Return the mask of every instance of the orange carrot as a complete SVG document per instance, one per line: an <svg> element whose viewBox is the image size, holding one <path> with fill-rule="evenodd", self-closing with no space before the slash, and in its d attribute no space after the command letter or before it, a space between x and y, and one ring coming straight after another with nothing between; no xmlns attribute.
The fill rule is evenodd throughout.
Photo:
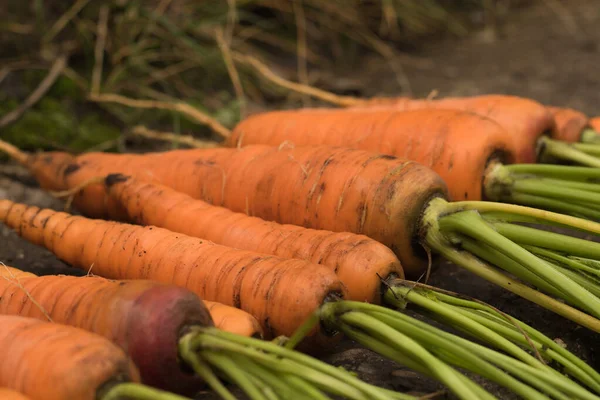
<svg viewBox="0 0 600 400"><path fill-rule="evenodd" d="M56 179L58 188L74 187L96 176L119 172L147 181L163 184L196 198L264 219L316 229L364 234L388 246L396 253L407 275L423 270L428 264L427 255L420 251L418 244L411 243L420 214L428 199L434 196L446 196L447 188L441 178L428 168L411 161L363 151L332 147L278 148L267 146L249 146L242 149L198 149L139 155L126 155L90 153L78 157L76 163L66 165L64 170ZM87 186L74 199L75 206L84 205L86 210L99 210L104 217L108 209L119 209L108 205L112 199L106 200L104 184Z"/></svg>
<svg viewBox="0 0 600 400"><path fill-rule="evenodd" d="M106 180L107 190L110 197L117 200L119 205L125 209L129 220L138 224L158 226L176 232L213 241L221 245L275 255L284 258L297 258L328 266L334 269L340 279L347 286L349 299L374 303L381 302L379 291L382 279L386 280L392 275L399 277L404 276L400 263L392 251L382 244L363 235L308 229L293 225L284 225L233 212L225 208L214 206L164 186L141 182L133 178L118 174L108 176ZM85 213L86 204L81 202L80 210ZM356 275L364 276L359 280L355 279Z"/></svg>
<svg viewBox="0 0 600 400"><path fill-rule="evenodd" d="M554 136L556 132L554 121L550 112L541 104L532 100L515 96L499 95L484 95L469 97L451 97L433 100L425 99L414 99L405 97L395 98L378 98L372 99L359 106L349 108L358 110L375 109L383 110L389 108L400 111L423 109L449 109L465 111L469 111L494 120L502 126L510 137L514 140L517 151L516 162L521 163L531 163L536 161L536 145L541 136L547 134Z"/></svg>
<svg viewBox="0 0 600 400"><path fill-rule="evenodd" d="M590 122L590 126L595 130L599 132L600 132L600 117L593 117L595 118L591 118L589 122Z"/></svg>
<svg viewBox="0 0 600 400"><path fill-rule="evenodd" d="M233 132L228 143L231 147L258 143L276 145L289 141L297 145L320 145L345 146L388 154L416 161L431 168L440 175L448 185L452 200L480 200L483 196L483 181L488 167L492 161L513 162L517 157L515 147L502 128L492 120L467 112L451 110L418 110L402 112L386 111L349 112L343 110L308 109L301 111L283 111L258 114L241 122Z"/></svg>
<svg viewBox="0 0 600 400"><path fill-rule="evenodd" d="M215 327L224 331L234 333L242 336L262 338L262 329L256 318L255 318L243 310L215 302L207 301L202 301L212 317Z"/></svg>
<svg viewBox="0 0 600 400"><path fill-rule="evenodd" d="M72 265L108 278L119 279L148 279L184 287L193 291L202 298L241 308L257 318L267 336L289 335L330 296L346 296L346 289L330 268L302 260L286 259L230 248L156 227L146 227L89 219L47 209L32 207L0 199L0 220L33 243L44 246L56 254L59 258Z"/></svg>
<svg viewBox="0 0 600 400"><path fill-rule="evenodd" d="M112 281L100 277L44 276L27 275L14 268L0 267L0 310L0 314L35 318L73 326L105 337L122 348L139 368L143 382L152 386L174 391L193 394L201 384L201 380L180 368L178 342L184 328L194 326L214 326L206 308L195 294L182 288L149 281Z"/></svg>
<svg viewBox="0 0 600 400"><path fill-rule="evenodd" d="M5 400L28 400L28 397L18 392L14 391L10 389L0 388L0 399Z"/></svg>
<svg viewBox="0 0 600 400"><path fill-rule="evenodd" d="M12 316L0 316L0 386L18 391L34 400L63 400L67 399L92 400L101 399L102 393L113 385L125 381L139 382L139 376L135 367L122 350L103 337L73 327L41 321L34 319Z"/></svg>
<svg viewBox="0 0 600 400"><path fill-rule="evenodd" d="M553 115L556 125L556 133L555 137L556 139L568 142L577 142L581 140L581 136L585 128L589 128L589 118L584 114L576 110L569 108L553 107L551 106L547 108Z"/></svg>

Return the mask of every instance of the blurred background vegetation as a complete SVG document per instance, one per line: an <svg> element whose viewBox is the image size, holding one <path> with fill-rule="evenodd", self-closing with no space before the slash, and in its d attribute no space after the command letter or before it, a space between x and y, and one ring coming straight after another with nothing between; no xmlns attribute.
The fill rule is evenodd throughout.
<svg viewBox="0 0 600 400"><path fill-rule="evenodd" d="M161 130L212 137L209 129L174 111L132 108L117 104L93 101L89 93L113 93L133 98L168 102L182 101L204 111L229 128L250 112L270 107L293 107L308 104L308 99L277 86L262 77L245 57L252 56L266 64L278 76L323 88L339 94L362 96L374 94L359 80L342 79L346 72L360 67L365 54L375 55L388 65L396 78L394 93L411 94L402 70L402 62L425 62L413 54L421 42L449 35L460 36L493 29L511 8L524 6L525 0L228 0L76 0L70 1L4 0L0 12L0 137L28 150L58 149L76 152L87 150L125 150L124 132L137 123Z"/></svg>

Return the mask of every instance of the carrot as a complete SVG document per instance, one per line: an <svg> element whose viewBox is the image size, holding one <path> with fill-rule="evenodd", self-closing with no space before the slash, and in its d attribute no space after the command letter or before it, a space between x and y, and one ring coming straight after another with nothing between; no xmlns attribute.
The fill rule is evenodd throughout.
<svg viewBox="0 0 600 400"><path fill-rule="evenodd" d="M202 300L202 302L210 314L210 318L213 320L215 327L228 332L250 337L262 337L262 330L257 320L249 314L237 308L224 305L219 303ZM37 277L32 273L23 271L12 267L4 266L0 266L0 277L15 279L23 277Z"/></svg>
<svg viewBox="0 0 600 400"><path fill-rule="evenodd" d="M439 176L424 166L391 156L343 148L317 147L285 147L250 146L239 149L219 149L185 150L139 155L124 155L91 153L80 156L53 180L57 188L74 187L98 176L118 172L153 182L161 183L196 198L269 220L334 231L347 231L364 234L382 242L396 252L408 276L421 276L428 264L428 249L513 292L596 331L600 331L600 301L587 287L594 291L595 283L584 276L567 277L561 266L548 268L546 263L523 247L536 243L547 249L574 256L579 255L600 260L600 249L592 242L580 242L566 235L548 238L542 230L525 231L525 227L512 223L524 220L547 224L557 223L595 234L600 234L600 225L575 218L528 208L488 202L462 202L450 203L444 200L446 188ZM91 207L106 215L107 209L104 184L95 184L84 188L75 199L76 204L91 203ZM474 258L474 253L481 259L527 282L532 283L543 292L563 299L578 310L526 286ZM18 151L11 154L26 165L37 157L52 157L52 153L32 156ZM497 215L508 221L506 230L489 226L497 222ZM324 297L312 302L305 309L316 309ZM29 234L30 240L41 244L40 235ZM15 219L13 226L27 226ZM52 231L53 227L46 224L45 231ZM159 246L156 251L161 253L166 246ZM91 263L90 259L83 263L87 269Z"/></svg>
<svg viewBox="0 0 600 400"><path fill-rule="evenodd" d="M552 114L556 125L556 137L557 139L569 142L574 142L581 141L583 131L590 126L588 126L589 121L587 116L581 112L570 108L566 108L549 106L548 109Z"/></svg>
<svg viewBox="0 0 600 400"><path fill-rule="evenodd" d="M202 298L241 308L257 318L268 337L291 334L298 325L325 300L334 295L346 296L346 289L330 268L300 260L289 260L230 248L155 227L146 227L89 219L47 209L41 209L11 202L7 200L0 200L0 219L9 226L15 228L19 234L34 243L46 247L67 263L111 279L148 279L188 288Z"/></svg>
<svg viewBox="0 0 600 400"><path fill-rule="evenodd" d="M0 389L0 398L4 400L28 400L28 397L18 392L9 389L1 388Z"/></svg>
<svg viewBox="0 0 600 400"><path fill-rule="evenodd" d="M393 155L416 161L431 168L444 179L454 200L493 200L539 207L593 219L600 219L600 185L592 183L600 176L600 170L596 169L565 166L543 166L524 164L508 165L519 158L518 151L511 140L499 126L490 120L474 114L456 110L370 111L356 111L316 109L298 111L284 111L259 114L242 121L233 132L228 143L232 146L259 144L279 145L288 142L299 146L312 145L345 146ZM555 155L563 151L574 152L587 159L594 158L571 148L571 145L561 145L551 141L544 141L545 153ZM595 146L581 143L572 146ZM555 190L561 186L565 189L560 191Z"/></svg>
<svg viewBox="0 0 600 400"><path fill-rule="evenodd" d="M595 118L591 118L589 122L591 127L595 130L599 132L600 132L600 117L593 117Z"/></svg>
<svg viewBox="0 0 600 400"><path fill-rule="evenodd" d="M391 250L382 244L363 235L358 235L346 232L337 232L309 229L294 225L284 225L239 213L235 213L223 207L216 207L164 186L139 181L133 178L117 174L108 176L106 182L109 197L117 200L118 204L126 210L128 219L138 224L159 226L176 232L213 241L221 245L275 255L284 258L297 258L329 266L347 286L349 299L374 303L380 303L379 287L382 279L386 280L391 275L403 278L404 274L397 258ZM357 280L352 277L368 270L365 279ZM81 203L80 210L85 212L86 203Z"/></svg>
<svg viewBox="0 0 600 400"><path fill-rule="evenodd" d="M419 162L437 172L448 185L453 200L480 200L483 196L482 180L490 164L494 162L512 163L517 157L516 148L500 126L492 120L468 112L449 110L419 110L403 112L386 111L370 112L354 112L317 109L313 110L274 112L259 114L242 121L233 132L228 143L232 147L258 143L274 145L279 145L287 141L300 146L325 144L335 146L345 146L392 155Z"/></svg>
<svg viewBox="0 0 600 400"><path fill-rule="evenodd" d="M543 105L532 100L514 96L498 95L483 95L470 97L451 97L433 100L427 99L415 99L404 97L387 99L383 98L372 99L363 104L350 109L364 109L372 108L381 110L390 109L401 111L423 109L429 110L438 109L449 109L472 112L493 120L502 126L515 143L518 150L516 157L516 162L523 163L535 162L537 157L535 151L538 140L544 135L555 135L554 121L551 114Z"/></svg>
<svg viewBox="0 0 600 400"><path fill-rule="evenodd" d="M167 390L190 394L199 387L201 380L180 368L177 344L183 329L193 326L214 326L209 313L198 297L185 289L149 281L112 281L97 277L47 276L28 276L13 268L0 268L0 297L0 314L16 315L44 320L48 318L55 322L87 330L105 337L123 349L138 367L144 383ZM132 332L144 333L138 335Z"/></svg>
<svg viewBox="0 0 600 400"><path fill-rule="evenodd" d="M135 367L120 349L104 338L76 328L44 322L33 319L11 316L0 316L0 386L20 392L34 400L101 399L113 385L118 385L122 382L139 382L139 376Z"/></svg>
<svg viewBox="0 0 600 400"><path fill-rule="evenodd" d="M208 301L202 301L209 312L216 328L243 336L262 338L262 329L256 318L240 309L225 305L220 303Z"/></svg>

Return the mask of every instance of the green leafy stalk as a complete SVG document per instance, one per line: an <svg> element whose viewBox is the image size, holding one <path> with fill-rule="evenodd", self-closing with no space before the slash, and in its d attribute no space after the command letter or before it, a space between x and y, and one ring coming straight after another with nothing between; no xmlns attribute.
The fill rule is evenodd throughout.
<svg viewBox="0 0 600 400"><path fill-rule="evenodd" d="M144 400L191 400L191 399L171 393L163 391L143 385L134 383L122 383L114 386L107 391L100 399L103 400L119 400L123 399Z"/></svg>
<svg viewBox="0 0 600 400"><path fill-rule="evenodd" d="M451 261L469 270L485 279L594 331L600 332L600 321L597 317L600 313L600 299L557 269L550 267L548 263L499 233L474 210L486 213L497 213L491 222L497 221L498 213L536 222L565 226L598 235L600 231L600 224L546 211L506 204L483 202L461 202L449 203L440 198L431 200L422 220L423 240L432 249ZM497 269L510 266L522 280L528 279L547 292L559 297L587 312L587 314L540 292L522 283ZM468 251L460 250L465 244L470 245L472 250L477 249L484 251L491 249L504 257L500 259L496 257L478 258Z"/></svg>

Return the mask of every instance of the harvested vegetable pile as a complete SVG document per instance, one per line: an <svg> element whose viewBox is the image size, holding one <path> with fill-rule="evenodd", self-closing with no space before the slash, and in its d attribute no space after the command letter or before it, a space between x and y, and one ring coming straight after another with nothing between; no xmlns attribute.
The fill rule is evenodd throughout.
<svg viewBox="0 0 600 400"><path fill-rule="evenodd" d="M554 326L525 323L513 301L560 325L578 327L577 335L595 340L600 331L600 134L597 121L578 110L540 103L531 98L493 94L480 96L365 98L306 85L306 43L322 5L306 0L283 6L251 1L211 10L227 21L215 29L181 23L184 15L204 15L208 9L185 1L162 1L151 6L118 2L110 6L79 0L63 11L45 35L43 50L75 26L83 34L92 32L94 49L89 83L78 74L86 68L74 63L88 43L68 40L49 53L56 55L44 80L23 103L0 117L0 151L12 161L9 168L47 199L54 199L52 208L6 189L0 199L0 223L10 239L17 235L35 251L46 251L71 268L42 276L11 266L22 262L0 263L0 393L7 398L178 400L188 398L273 400L280 399L382 399L453 398L600 399L600 376L592 359L554 339ZM97 149L85 144L77 151L62 137L43 143L35 125L21 124L31 115L61 74L75 80L93 107L105 107L110 122L127 130L127 140L149 143L160 141L194 148L135 153L126 151L124 137L103 139ZM277 15L293 16L298 42L298 81L283 78L251 54L255 42L239 40L252 17L277 22ZM385 22L375 36L373 20L346 36L363 40L388 60L398 77L402 75L381 38L392 39L400 26L407 33L418 14L435 15L436 2L420 2L413 7L390 1L381 11ZM198 85L194 101L181 75L196 68L212 40L234 90L212 103L216 86ZM349 345L377 356L376 368L402 368L393 386L335 366L331 352ZM305 105L291 110L262 112L246 117L246 97L261 82L271 82L274 93L284 87ZM161 58L162 72L136 64L149 48L168 52L162 41L168 38L183 58L180 65ZM481 301L485 294L467 289L459 275L510 300L496 307ZM213 136L207 140L178 134L186 118ZM202 107L228 110L223 100L236 102L240 118L209 115ZM323 10L351 24L357 18L334 2ZM431 383L418 392L408 382L413 376ZM164 115L177 119L172 132L156 131L165 128ZM338 107L309 107L311 97ZM28 30L18 23L8 27L13 33ZM34 143L19 140L23 128ZM360 12L371 17L369 6L361 4ZM430 284L442 282L455 293ZM463 270L448 270L450 262ZM37 10L41 27L45 17Z"/></svg>

